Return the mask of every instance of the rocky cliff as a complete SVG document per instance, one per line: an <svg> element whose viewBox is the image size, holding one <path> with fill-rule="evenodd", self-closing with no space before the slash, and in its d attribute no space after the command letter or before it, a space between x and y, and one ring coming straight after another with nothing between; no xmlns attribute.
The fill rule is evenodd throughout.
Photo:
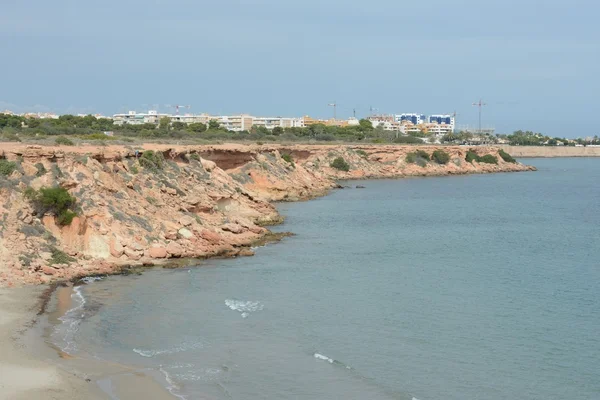
<svg viewBox="0 0 600 400"><path fill-rule="evenodd" d="M324 195L342 179L387 178L414 176L525 171L534 169L517 163L506 163L500 157L497 165L465 161L466 147L442 147L451 157L446 166L430 162L423 166L407 163L406 156L415 147L387 146L234 145L188 146L148 145L135 148L118 146L100 147L85 146L72 148L29 146L0 143L0 158L14 166L8 176L0 175L0 286L34 284L95 274L116 273L125 266L158 264L174 258L230 257L253 254L250 246L270 234L264 226L280 222L281 218L270 202L277 201L294 201ZM39 215L24 194L27 188L37 189L58 186L65 188L76 200L76 216L69 225L61 226L53 214ZM329 166L336 157L342 157L349 165L349 171L341 171ZM497 148L477 148L478 155L497 154ZM143 159L147 150L154 151L153 158ZM431 153L436 147L418 147Z"/></svg>

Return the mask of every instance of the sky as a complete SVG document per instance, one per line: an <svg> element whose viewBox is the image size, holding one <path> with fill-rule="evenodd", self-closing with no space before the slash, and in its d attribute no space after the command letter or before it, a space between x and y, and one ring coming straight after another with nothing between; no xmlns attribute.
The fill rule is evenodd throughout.
<svg viewBox="0 0 600 400"><path fill-rule="evenodd" d="M478 109L471 104L483 98L482 127L494 127L499 134L521 129L568 137L600 135L594 120L598 108L600 49L599 1L595 0L451 0L253 0L0 0L0 108L16 111L51 111L59 113L102 113L106 115L134 110L158 109L162 112L175 111L165 105L190 105L189 112L219 114L247 113L262 116L310 116L324 118L333 117L332 101L337 103L338 117L368 116L372 107L379 113L457 113L457 125L477 127Z"/></svg>

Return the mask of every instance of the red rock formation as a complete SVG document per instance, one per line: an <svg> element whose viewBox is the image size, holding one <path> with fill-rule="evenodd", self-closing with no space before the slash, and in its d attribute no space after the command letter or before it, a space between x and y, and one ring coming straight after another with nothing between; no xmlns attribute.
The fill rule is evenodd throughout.
<svg viewBox="0 0 600 400"><path fill-rule="evenodd" d="M406 162L406 155L417 148L409 146L370 146L250 145L184 146L147 145L143 148L163 154L165 161L162 168L155 171L142 167L131 149L119 146L100 148L81 146L64 151L58 148L12 144L2 145L3 157L19 162L17 170L8 178L0 177L0 286L43 283L53 280L117 272L124 265L153 265L169 258L253 255L248 246L269 232L261 226L282 220L270 201L307 199L325 194L336 185L337 179L370 178L391 178L409 176L462 174L533 170L530 166L506 163L499 157L498 165L464 162L467 147L425 146L417 147L430 153L439 148L449 153L452 159L446 166L430 162L424 167ZM28 186L36 189L58 185L66 189L77 199L78 215L69 226L58 226L53 215L37 215L22 193ZM342 157L351 165L348 173L329 166L335 157ZM477 148L478 155L498 154L495 148ZM291 154L292 162L283 160L281 154Z"/></svg>

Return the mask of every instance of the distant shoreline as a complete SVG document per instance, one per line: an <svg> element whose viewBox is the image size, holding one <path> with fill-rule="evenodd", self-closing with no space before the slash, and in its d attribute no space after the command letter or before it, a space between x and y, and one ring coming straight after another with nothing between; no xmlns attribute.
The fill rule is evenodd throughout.
<svg viewBox="0 0 600 400"><path fill-rule="evenodd" d="M560 146L520 146L500 145L495 147L497 147L502 149L517 158L543 158L576 157L600 157L600 147L588 147Z"/></svg>

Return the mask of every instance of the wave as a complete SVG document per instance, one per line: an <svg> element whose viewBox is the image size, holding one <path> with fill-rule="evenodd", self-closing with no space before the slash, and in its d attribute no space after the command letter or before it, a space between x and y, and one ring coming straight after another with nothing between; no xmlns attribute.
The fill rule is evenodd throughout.
<svg viewBox="0 0 600 400"><path fill-rule="evenodd" d="M250 314L252 312L260 311L264 309L264 305L260 302L256 301L243 301L232 299L226 299L225 303L231 310L240 312L242 318L247 318Z"/></svg>
<svg viewBox="0 0 600 400"><path fill-rule="evenodd" d="M181 345L167 349L157 350L145 350L134 348L132 351L144 357L150 358L158 355L165 354L172 354L203 348L204 344L200 342L185 342L181 344Z"/></svg>
<svg viewBox="0 0 600 400"><path fill-rule="evenodd" d="M79 326L82 320L85 315L84 308L86 300L81 291L81 286L75 286L71 295L72 302L76 305L69 310L61 317L58 319L63 323L55 328L57 332L64 329L64 333L61 337L63 344L58 347L67 354L71 354L77 351L77 345L75 341L75 337L79 329Z"/></svg>
<svg viewBox="0 0 600 400"><path fill-rule="evenodd" d="M347 365L340 361L331 358L325 355L318 353L314 353L313 357L316 359L322 360L327 362L331 364L336 364L344 367L347 369L352 369L351 367Z"/></svg>
<svg viewBox="0 0 600 400"><path fill-rule="evenodd" d="M86 284L90 284L94 282L103 280L105 278L101 276L88 276L90 277L85 277L79 280L82 282Z"/></svg>
<svg viewBox="0 0 600 400"><path fill-rule="evenodd" d="M182 400L187 400L187 398L181 394L177 393L180 389L176 383L174 382L169 373L165 370L161 367L159 367L159 371L165 376L165 379L168 385L167 388L170 394Z"/></svg>

